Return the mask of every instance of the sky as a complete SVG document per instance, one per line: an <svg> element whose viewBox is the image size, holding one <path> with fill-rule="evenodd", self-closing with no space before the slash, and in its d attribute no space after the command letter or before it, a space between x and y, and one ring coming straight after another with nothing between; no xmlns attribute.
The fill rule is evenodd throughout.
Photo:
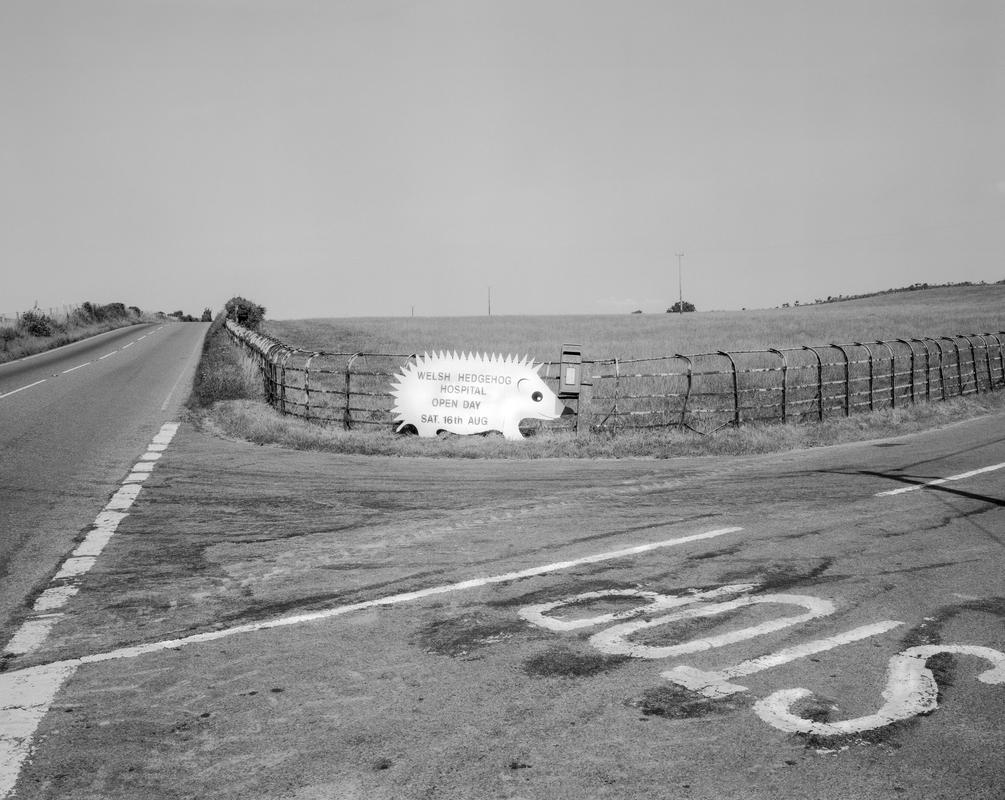
<svg viewBox="0 0 1005 800"><path fill-rule="evenodd" d="M493 314L612 314L663 311L682 294L700 310L768 307L925 282L1005 279L1005 4L998 0L730 0L0 0L0 313L92 300L197 314L240 294L265 306L271 318L486 314L490 289Z"/></svg>

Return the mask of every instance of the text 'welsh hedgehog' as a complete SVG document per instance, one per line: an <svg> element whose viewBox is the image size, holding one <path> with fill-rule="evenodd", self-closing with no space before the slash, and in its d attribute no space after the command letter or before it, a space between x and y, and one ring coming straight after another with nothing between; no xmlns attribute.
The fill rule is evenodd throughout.
<svg viewBox="0 0 1005 800"><path fill-rule="evenodd" d="M511 356L448 353L442 351L431 355L427 353L408 364L396 378L391 390L396 402L393 410L399 431L407 425L413 425L421 437L433 437L441 430L464 435L498 430L508 439L522 439L518 424L524 419L556 420L565 408L538 373L540 367L527 358L521 360Z"/></svg>

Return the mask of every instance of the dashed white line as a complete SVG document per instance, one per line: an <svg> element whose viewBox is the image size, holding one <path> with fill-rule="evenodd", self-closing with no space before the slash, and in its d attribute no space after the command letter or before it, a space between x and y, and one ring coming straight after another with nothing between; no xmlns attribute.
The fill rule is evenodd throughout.
<svg viewBox="0 0 1005 800"><path fill-rule="evenodd" d="M1005 462L950 476L936 479L922 483L896 489L879 492L874 495L877 497L881 497L897 495L919 490L932 486L940 485L952 481L956 481L966 479L981 474L994 471L1005 468Z"/></svg>
<svg viewBox="0 0 1005 800"><path fill-rule="evenodd" d="M43 379L3 394L0 394L0 399L8 397L24 390L29 389L42 383L46 382L47 379Z"/></svg>
<svg viewBox="0 0 1005 800"><path fill-rule="evenodd" d="M135 344L135 341L131 341L123 346L121 349L123 350L128 348Z"/></svg>
<svg viewBox="0 0 1005 800"><path fill-rule="evenodd" d="M100 359L97 360L103 360L116 354L118 352L117 350L108 353L98 358Z"/></svg>
<svg viewBox="0 0 1005 800"><path fill-rule="evenodd" d="M67 374L74 371L87 366L94 362L89 361L69 369L63 371L61 374Z"/></svg>

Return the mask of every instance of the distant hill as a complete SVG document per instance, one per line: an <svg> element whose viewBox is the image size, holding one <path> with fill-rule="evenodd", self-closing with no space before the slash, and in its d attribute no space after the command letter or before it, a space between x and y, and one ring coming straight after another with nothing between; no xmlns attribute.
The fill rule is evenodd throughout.
<svg viewBox="0 0 1005 800"><path fill-rule="evenodd" d="M982 281L976 283L969 281L958 282L954 283L950 282L940 284L916 283L906 287L893 288L876 292L848 295L829 296L825 299L815 299L812 305L835 303L893 294L913 292L930 289L995 285L1005 285L1005 278L992 284ZM800 301L796 301L794 305L800 305ZM790 306L786 303L782 307Z"/></svg>

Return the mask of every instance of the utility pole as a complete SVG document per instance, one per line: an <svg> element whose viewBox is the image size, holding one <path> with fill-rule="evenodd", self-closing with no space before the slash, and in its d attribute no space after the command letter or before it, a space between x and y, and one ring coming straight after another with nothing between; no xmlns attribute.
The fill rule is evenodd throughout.
<svg viewBox="0 0 1005 800"><path fill-rule="evenodd" d="M488 289L488 316L491 316L492 312L491 305L491 286L489 286Z"/></svg>
<svg viewBox="0 0 1005 800"><path fill-rule="evenodd" d="M678 262L679 293L678 313L683 313L682 278L682 260L684 256L684 252L678 252L676 255Z"/></svg>

